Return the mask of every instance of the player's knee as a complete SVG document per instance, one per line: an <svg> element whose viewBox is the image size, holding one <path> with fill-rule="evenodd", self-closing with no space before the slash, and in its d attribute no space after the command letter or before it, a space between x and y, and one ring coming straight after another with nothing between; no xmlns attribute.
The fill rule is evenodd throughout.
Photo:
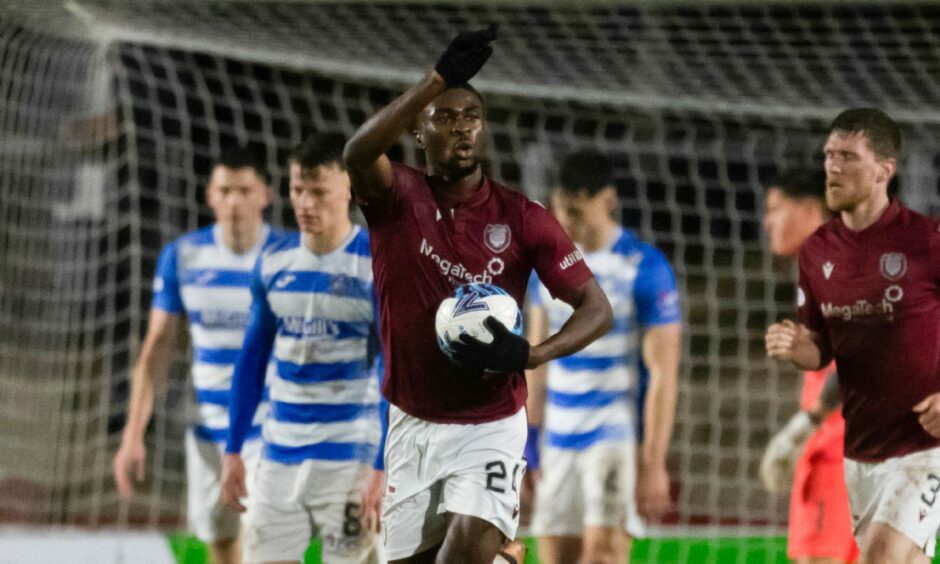
<svg viewBox="0 0 940 564"><path fill-rule="evenodd" d="M452 519L447 531L447 535L436 561L441 563L472 564L492 564L493 561L504 541L502 534L495 526L478 518L461 515L455 515Z"/></svg>
<svg viewBox="0 0 940 564"><path fill-rule="evenodd" d="M605 527L599 528L590 527L585 530L582 556L580 561L584 564L620 564L622 550L618 550L618 543L623 541L617 537L617 533L613 530Z"/></svg>
<svg viewBox="0 0 940 564"><path fill-rule="evenodd" d="M237 536L232 538L216 539L212 540L210 544L210 553L212 564L240 564L239 544Z"/></svg>
<svg viewBox="0 0 940 564"><path fill-rule="evenodd" d="M893 542L893 539L885 535L874 535L868 538L861 555L860 564L906 564L919 562L918 557L924 555L916 546Z"/></svg>
<svg viewBox="0 0 940 564"><path fill-rule="evenodd" d="M591 543L585 544L582 560L582 564L618 564L616 556L616 552L612 543L603 541L597 541Z"/></svg>

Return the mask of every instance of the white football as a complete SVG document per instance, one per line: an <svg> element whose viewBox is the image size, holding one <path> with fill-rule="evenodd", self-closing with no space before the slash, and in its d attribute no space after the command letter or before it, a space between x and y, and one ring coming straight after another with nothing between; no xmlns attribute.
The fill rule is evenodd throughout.
<svg viewBox="0 0 940 564"><path fill-rule="evenodd" d="M492 335L484 324L487 317L493 316L516 335L522 335L522 314L514 298L501 288L490 284L468 284L458 287L450 296L442 301L436 313L435 326L438 344L441 350L450 357L452 353L450 344L462 334L467 334L487 344L492 341Z"/></svg>

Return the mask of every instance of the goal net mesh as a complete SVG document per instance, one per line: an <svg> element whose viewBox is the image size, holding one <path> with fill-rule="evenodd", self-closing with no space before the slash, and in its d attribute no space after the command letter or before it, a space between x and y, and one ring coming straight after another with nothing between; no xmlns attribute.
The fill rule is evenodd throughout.
<svg viewBox="0 0 940 564"><path fill-rule="evenodd" d="M768 438L796 408L800 375L764 359L763 331L770 322L793 314L794 269L768 255L760 226L763 187L781 168L818 163L826 125L845 106L879 106L904 126L906 143L901 170L902 199L919 210L932 211L938 202L936 139L940 117L940 8L927 4L878 5L641 3L625 7L606 2L446 2L132 1L23 2L0 21L0 335L0 521L179 528L184 522L183 433L191 413L185 354L181 353L148 432L147 480L131 504L119 504L109 468L126 412L129 371L143 335L156 256L164 243L212 220L202 196L212 160L228 145L245 142L263 149L281 195L269 213L272 223L292 226L284 170L287 152L310 130L352 131L429 67L454 32L500 23L496 52L474 84L486 95L490 130L489 173L543 201L563 153L594 146L610 154L615 164L622 222L668 254L682 290L685 331L676 427L669 460L676 505L660 534L727 536L782 532L788 501L762 491L756 466ZM393 157L413 164L417 151L405 137Z"/></svg>

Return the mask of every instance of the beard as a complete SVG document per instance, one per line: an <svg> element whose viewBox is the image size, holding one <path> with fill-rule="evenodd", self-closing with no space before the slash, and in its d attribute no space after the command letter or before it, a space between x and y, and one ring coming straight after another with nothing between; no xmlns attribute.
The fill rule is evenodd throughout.
<svg viewBox="0 0 940 564"><path fill-rule="evenodd" d="M870 194L870 190L867 192L860 187L848 188L841 184L839 187L833 188L827 187L826 194L826 203L828 208L833 212L853 211L858 204L867 199Z"/></svg>
<svg viewBox="0 0 940 564"><path fill-rule="evenodd" d="M475 172L481 165L482 159L476 154L468 159L460 159L454 156L447 162L446 176L451 179L457 179L465 177Z"/></svg>

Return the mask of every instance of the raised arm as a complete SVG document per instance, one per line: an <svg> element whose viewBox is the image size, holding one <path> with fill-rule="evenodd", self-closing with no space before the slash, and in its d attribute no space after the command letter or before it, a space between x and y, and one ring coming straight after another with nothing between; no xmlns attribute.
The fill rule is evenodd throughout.
<svg viewBox="0 0 940 564"><path fill-rule="evenodd" d="M489 43L496 37L496 27L492 24L488 29L474 32L462 32L455 37L435 65L422 79L364 123L347 143L344 153L344 160L352 181L352 187L360 201L367 202L381 199L392 185L392 170L390 162L385 154L414 123L416 118L427 105L450 86L466 83L477 73L492 53Z"/></svg>
<svg viewBox="0 0 940 564"><path fill-rule="evenodd" d="M352 189L360 200L366 202L380 200L392 185L392 169L390 161L385 154L412 125L420 112L438 95L446 90L444 79L435 71L431 70L422 79L364 123L347 143L344 152L344 160L352 182Z"/></svg>

